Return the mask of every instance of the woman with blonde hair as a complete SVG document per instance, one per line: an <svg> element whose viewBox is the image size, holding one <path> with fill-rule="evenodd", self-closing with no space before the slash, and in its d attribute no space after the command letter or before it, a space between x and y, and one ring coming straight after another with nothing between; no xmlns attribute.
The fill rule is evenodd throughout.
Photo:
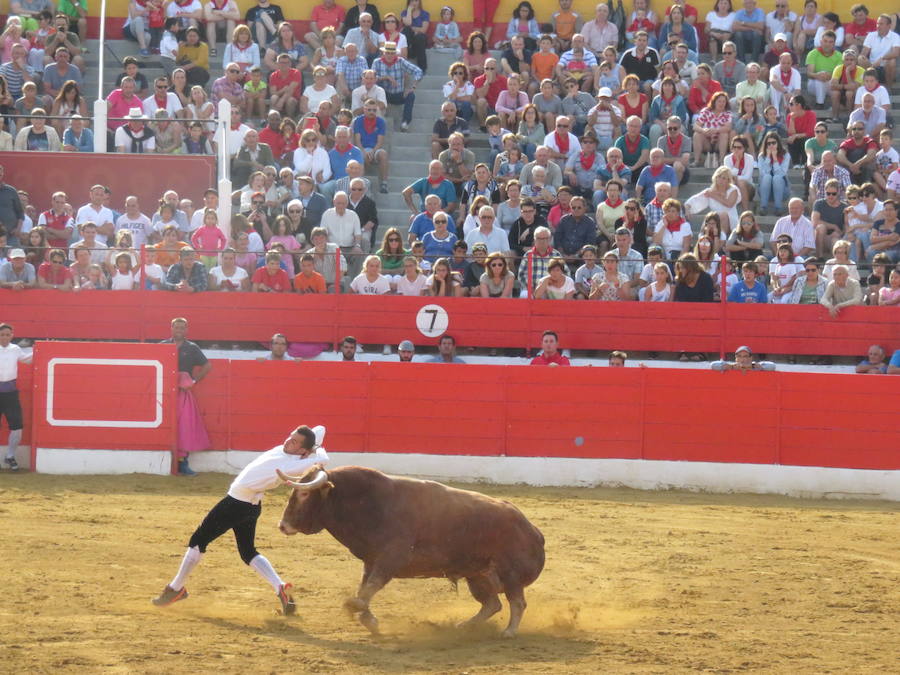
<svg viewBox="0 0 900 675"><path fill-rule="evenodd" d="M405 256L402 261L402 273L393 277L392 288L398 295L411 296L420 296L425 294L428 284L428 279L422 272L419 266L417 258L413 256Z"/></svg>
<svg viewBox="0 0 900 675"><path fill-rule="evenodd" d="M337 62L343 54L343 49L338 46L336 33L333 27L329 26L322 29L320 34L321 46L316 48L312 58L311 64L313 68L320 66L326 68L326 78L329 84L335 85L336 81L336 68Z"/></svg>
<svg viewBox="0 0 900 675"><path fill-rule="evenodd" d="M718 167L713 174L710 187L706 188L702 193L708 200L708 209L719 214L722 230L726 236L730 234L731 230L738 225L738 213L737 208L742 196L740 188L736 185L731 170L725 165Z"/></svg>
<svg viewBox="0 0 900 675"><path fill-rule="evenodd" d="M331 178L332 172L330 160L327 152L320 144L319 133L313 129L307 129L300 135L300 145L294 153L292 165L296 175L310 175L319 187Z"/></svg>
<svg viewBox="0 0 900 675"><path fill-rule="evenodd" d="M225 48L223 58L223 69L232 62L238 65L245 80L249 71L252 66L261 66L259 48L253 41L250 29L242 24L235 27L231 32L231 40ZM209 44L215 45L215 41ZM209 25L206 30L209 31Z"/></svg>

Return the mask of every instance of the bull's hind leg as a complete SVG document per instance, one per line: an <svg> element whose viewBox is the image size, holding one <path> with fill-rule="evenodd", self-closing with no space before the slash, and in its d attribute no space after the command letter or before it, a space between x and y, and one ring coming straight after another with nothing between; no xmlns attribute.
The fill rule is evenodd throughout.
<svg viewBox="0 0 900 675"><path fill-rule="evenodd" d="M345 608L354 613L360 612L359 622L374 634L379 634L378 620L369 608L369 603L372 597L390 581L389 577L379 575L368 563L364 569L362 580L356 597L347 599L344 604Z"/></svg>
<svg viewBox="0 0 900 675"><path fill-rule="evenodd" d="M508 587L505 592L510 608L510 618L508 626L502 633L502 637L508 638L515 637L525 609L527 605L524 596L524 589L520 586L510 588Z"/></svg>
<svg viewBox="0 0 900 675"><path fill-rule="evenodd" d="M494 574L487 576L467 577L467 585L474 598L482 604L481 608L474 616L458 625L459 628L484 622L500 610L502 605L498 597L498 581Z"/></svg>

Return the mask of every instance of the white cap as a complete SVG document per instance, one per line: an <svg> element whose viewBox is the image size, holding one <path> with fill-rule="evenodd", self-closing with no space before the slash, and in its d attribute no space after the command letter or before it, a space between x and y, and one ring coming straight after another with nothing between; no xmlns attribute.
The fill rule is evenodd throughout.
<svg viewBox="0 0 900 675"><path fill-rule="evenodd" d="M597 97L603 97L612 98L612 92L610 88L606 87L601 87L598 92Z"/></svg>
<svg viewBox="0 0 900 675"><path fill-rule="evenodd" d="M773 41L777 42L778 40L787 42L787 38L785 33L778 33L773 36Z"/></svg>
<svg viewBox="0 0 900 675"><path fill-rule="evenodd" d="M8 255L8 257L10 260L18 258L26 258L26 255L23 249L19 248L15 248L17 249L12 249Z"/></svg>

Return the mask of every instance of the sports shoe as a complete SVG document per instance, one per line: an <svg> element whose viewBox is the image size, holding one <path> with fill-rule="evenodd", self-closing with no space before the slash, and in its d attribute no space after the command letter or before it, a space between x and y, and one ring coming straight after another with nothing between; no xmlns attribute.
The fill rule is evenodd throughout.
<svg viewBox="0 0 900 675"><path fill-rule="evenodd" d="M407 132L409 128L409 123L405 121L403 121L400 128L402 132Z"/></svg>
<svg viewBox="0 0 900 675"><path fill-rule="evenodd" d="M296 612L296 605L291 593L292 585L290 583L281 585L277 594L278 597L281 603L284 615L294 615Z"/></svg>
<svg viewBox="0 0 900 675"><path fill-rule="evenodd" d="M185 476L195 476L196 472L190 468L187 458L179 461L178 466L178 474Z"/></svg>
<svg viewBox="0 0 900 675"><path fill-rule="evenodd" d="M19 466L15 458L16 457L7 457L4 462L8 469L12 471L17 471L19 468Z"/></svg>
<svg viewBox="0 0 900 675"><path fill-rule="evenodd" d="M157 606L162 607L168 606L176 602L184 599L188 597L188 592L184 587L178 591L174 591L168 584L157 598L152 599L152 603Z"/></svg>
<svg viewBox="0 0 900 675"><path fill-rule="evenodd" d="M145 48L144 49L140 49L139 54L142 56L150 56L150 50Z"/></svg>
<svg viewBox="0 0 900 675"><path fill-rule="evenodd" d="M388 194L389 192L389 186L387 181L382 181L380 187L380 192L383 194Z"/></svg>

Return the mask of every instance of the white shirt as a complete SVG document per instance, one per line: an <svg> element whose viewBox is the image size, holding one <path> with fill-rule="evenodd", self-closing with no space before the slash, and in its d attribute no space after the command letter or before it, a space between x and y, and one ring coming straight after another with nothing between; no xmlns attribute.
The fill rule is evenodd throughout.
<svg viewBox="0 0 900 675"><path fill-rule="evenodd" d="M210 270L209 275L212 276L220 287L224 281L229 281L236 286L238 290L241 288L241 282L249 276L246 270L240 266L236 266L235 272L231 276L227 276L224 272L221 266L216 266Z"/></svg>
<svg viewBox="0 0 900 675"><path fill-rule="evenodd" d="M777 220L770 237L771 241L775 242L780 234L787 234L791 237L793 250L798 254L805 248L810 248L814 250L816 246L815 239L814 229L810 220L805 216L801 215L796 222L792 221L791 216L787 215Z"/></svg>
<svg viewBox="0 0 900 675"><path fill-rule="evenodd" d="M97 211L90 203L81 207L76 214L75 221L77 226L89 221L94 222L99 228L108 223L114 223L114 214L108 207L102 206ZM108 237L98 232L96 236L96 240L104 244L108 244Z"/></svg>
<svg viewBox="0 0 900 675"><path fill-rule="evenodd" d="M165 31L160 42L160 56L175 61L177 58L177 54L179 46L176 36L172 33L168 31Z"/></svg>
<svg viewBox="0 0 900 675"><path fill-rule="evenodd" d="M101 265L106 262L108 254L108 247L96 239L90 249L90 262L93 264L97 264ZM80 246L78 246L86 243L83 238L69 248L69 259L73 261L75 260L75 254Z"/></svg>
<svg viewBox="0 0 900 675"><path fill-rule="evenodd" d="M294 170L297 175L307 175L312 176L314 180L318 180L317 175L320 171L322 174L322 182L327 181L331 178L332 172L330 159L326 150L318 145L312 153L302 147L297 148L294 152L292 162Z"/></svg>
<svg viewBox="0 0 900 675"><path fill-rule="evenodd" d="M115 130L114 141L116 148L120 147L124 147L124 153L131 153L132 144L132 140L125 131L127 125L122 125ZM149 135L151 130L145 126L142 138L137 140L142 140L144 154L155 152L155 137Z"/></svg>
<svg viewBox="0 0 900 675"><path fill-rule="evenodd" d="M798 15L792 11L788 11L784 18L777 18L774 10L766 15L765 23L771 37L779 33L791 34Z"/></svg>
<svg viewBox="0 0 900 675"><path fill-rule="evenodd" d="M115 226L115 232L117 233L122 230L127 230L131 232L134 249L139 249L144 245L148 243L148 237L153 231L150 218L142 213L133 219L126 214L121 215L116 221Z"/></svg>
<svg viewBox="0 0 900 675"><path fill-rule="evenodd" d="M283 481L276 475L276 468L290 476L298 476L316 463L326 464L329 459L325 449L321 447L325 433L325 427L318 426L311 429L315 434L317 447L315 452L306 457L285 453L282 445L277 446L261 454L243 469L233 481L230 486L227 494L235 499L252 504L259 504L265 492L281 485Z"/></svg>
<svg viewBox="0 0 900 675"><path fill-rule="evenodd" d="M110 286L111 290L133 290L135 283L139 283L140 277L139 273L130 272L126 273L122 273L117 269L113 274L110 281Z"/></svg>
<svg viewBox="0 0 900 675"><path fill-rule="evenodd" d="M883 38L876 31L869 33L864 40L863 47L871 50L869 56L869 61L872 62L877 60L888 54L894 47L900 46L900 36L891 29Z"/></svg>
<svg viewBox="0 0 900 675"><path fill-rule="evenodd" d="M785 88L786 92L801 90L801 76L798 70L792 67L791 70L791 78L788 84ZM783 84L781 76L782 69L779 65L771 69L769 80L771 84L778 83ZM776 91L773 86L773 93L782 93Z"/></svg>
<svg viewBox="0 0 900 675"><path fill-rule="evenodd" d="M724 17L719 16L715 11L709 11L706 16L706 24L707 30L716 30L726 32L732 32L735 14L731 12Z"/></svg>
<svg viewBox="0 0 900 675"><path fill-rule="evenodd" d="M30 353L26 354L18 345L11 343L6 347L0 347L0 382L9 382L17 379L18 367L18 362L27 360L31 357Z"/></svg>
<svg viewBox="0 0 900 675"><path fill-rule="evenodd" d="M183 107L178 96L172 92L167 92L165 106L161 109L165 109L170 118L174 118L176 113L182 110ZM156 111L161 108L154 95L151 95L144 99L142 103L144 114L148 116L151 120L154 119Z"/></svg>
<svg viewBox="0 0 900 675"><path fill-rule="evenodd" d="M363 107L366 100L371 98L386 108L387 104L386 93L382 87L375 85L370 89L366 89L365 85L361 85L352 91L351 98L351 110L356 110ZM379 106L378 115L383 117L383 110Z"/></svg>
<svg viewBox="0 0 900 675"><path fill-rule="evenodd" d="M361 235L361 226L359 218L357 214L349 208L345 210L343 216L339 216L335 208L330 208L324 212L319 224L326 229L328 236L328 241L336 244L341 247L353 246L355 242L355 238Z"/></svg>
<svg viewBox="0 0 900 675"><path fill-rule="evenodd" d="M422 295L422 291L426 288L428 281L427 277L423 274L419 274L415 280L411 281L404 275L394 277L397 294L407 296L418 296Z"/></svg>
<svg viewBox="0 0 900 675"><path fill-rule="evenodd" d="M451 80L451 81L445 84L442 91L445 99L449 99L449 98L457 88L455 82ZM475 92L474 86L470 81L466 81L462 87L462 95L467 96L473 96Z"/></svg>
<svg viewBox="0 0 900 675"><path fill-rule="evenodd" d="M661 245L666 252L675 251L681 251L683 247L683 241L685 237L692 235L691 225L688 221L684 221L677 232L673 233L668 229L665 218L662 218L657 225L654 232L658 232L663 231L663 235Z"/></svg>
<svg viewBox="0 0 900 675"><path fill-rule="evenodd" d="M203 9L200 0L194 0L189 4L184 6L180 6L175 2L171 2L166 8L166 16L171 17L180 18L180 15L186 15Z"/></svg>
<svg viewBox="0 0 900 675"><path fill-rule="evenodd" d="M244 136L251 128L245 124L241 123L237 129L232 129L230 125L227 130L227 145L229 154L232 158L239 152L243 145Z"/></svg>
<svg viewBox="0 0 900 675"><path fill-rule="evenodd" d="M754 157L748 152L744 152L744 166L742 171L738 171L734 162L733 155L729 154L725 156L723 163L731 172L734 178L739 178L748 181L752 181L753 176L753 172L756 166ZM732 227L736 227L736 223L732 223Z"/></svg>
<svg viewBox="0 0 900 675"><path fill-rule="evenodd" d="M358 294L369 295L380 295L390 292L390 282L387 276L383 275L379 275L375 281L369 281L365 273L361 273L351 281L350 288Z"/></svg>
<svg viewBox="0 0 900 675"><path fill-rule="evenodd" d="M570 132L568 132L569 142L569 148L566 157L568 158L581 152L582 150L580 143L577 137ZM555 136L555 132L551 132L545 136L544 143L545 146L552 149L553 151L560 152Z"/></svg>
<svg viewBox="0 0 900 675"><path fill-rule="evenodd" d="M858 87L856 91L854 102L855 105L861 105L863 97L866 93L871 93L875 99L875 105L881 107L886 106L891 107L891 103L890 96L887 90L883 85L878 85L875 90L870 92L863 86Z"/></svg>
<svg viewBox="0 0 900 675"><path fill-rule="evenodd" d="M308 109L312 111L317 111L321 102L327 100L331 100L332 97L337 94L337 90L332 85L328 84L320 91L316 90L313 85L307 86L302 93L308 100Z"/></svg>
<svg viewBox="0 0 900 675"><path fill-rule="evenodd" d="M832 31L836 33L835 47L839 49L844 45L845 31L843 25ZM823 34L827 29L823 26L819 26L816 31L814 38L814 47L819 48L821 45L821 38Z"/></svg>
<svg viewBox="0 0 900 675"><path fill-rule="evenodd" d="M479 226L465 235L465 239L470 251L475 243L484 243L487 247L488 253L499 252L506 252L509 248L508 235L501 227L492 227L491 231L484 234Z"/></svg>

